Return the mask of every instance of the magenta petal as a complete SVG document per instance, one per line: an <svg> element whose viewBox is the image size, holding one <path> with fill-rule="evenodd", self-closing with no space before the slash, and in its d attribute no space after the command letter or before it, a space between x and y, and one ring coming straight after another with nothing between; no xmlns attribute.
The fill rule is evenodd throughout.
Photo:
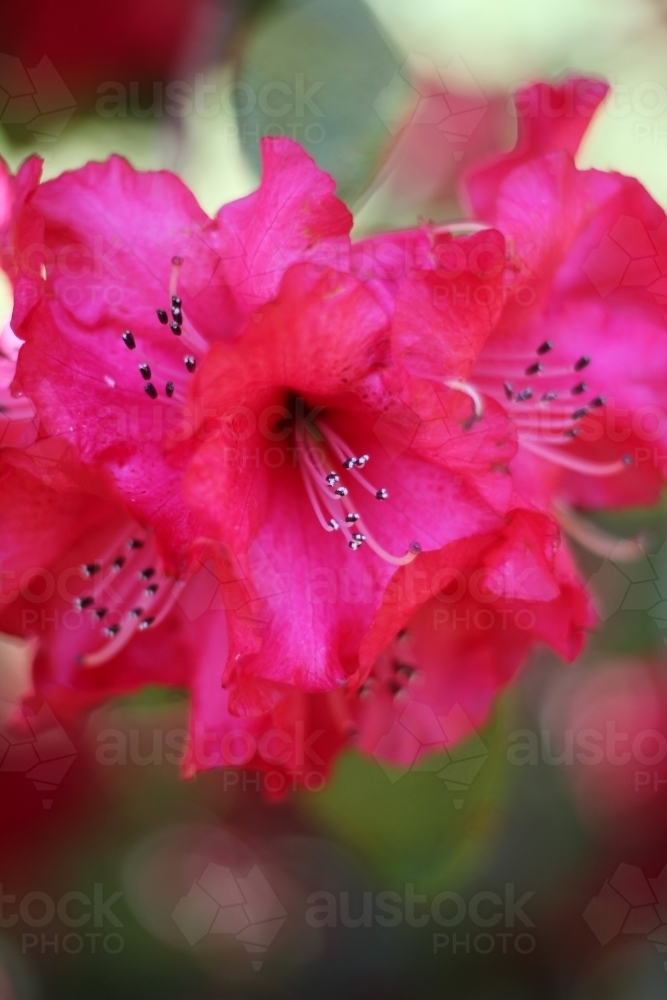
<svg viewBox="0 0 667 1000"><path fill-rule="evenodd" d="M610 88L604 81L574 77L559 85L541 83L519 90L515 98L516 110L519 121L519 134L515 148L510 153L494 158L484 165L473 168L466 177L465 190L477 218L490 221L494 219L496 199L503 180L513 169L530 160L555 151L565 151L574 156L594 114Z"/></svg>
<svg viewBox="0 0 667 1000"><path fill-rule="evenodd" d="M392 345L395 356L412 375L421 378L466 379L486 339L498 321L503 304L503 280L505 265L505 240L496 230L486 230L471 236L454 238L433 236L428 260L416 266L399 282L392 325Z"/></svg>
<svg viewBox="0 0 667 1000"><path fill-rule="evenodd" d="M222 260L222 274L241 313L246 313L271 299L277 292L284 273L290 265L305 260L343 268L347 261L352 217L342 202L334 196L335 183L331 177L319 169L309 155L296 143L289 139L264 138L261 143L263 171L259 189L247 197L224 206L217 215L217 226L207 231L206 240Z"/></svg>

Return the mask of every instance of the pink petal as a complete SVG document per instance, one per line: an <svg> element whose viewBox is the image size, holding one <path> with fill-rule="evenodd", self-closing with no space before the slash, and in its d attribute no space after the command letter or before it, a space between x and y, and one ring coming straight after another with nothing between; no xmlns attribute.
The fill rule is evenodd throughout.
<svg viewBox="0 0 667 1000"><path fill-rule="evenodd" d="M466 192L477 218L491 220L495 217L495 203L504 178L519 165L551 152L563 150L574 156L594 114L609 90L608 85L602 81L573 77L558 85L539 83L518 91L515 101L519 123L519 134L515 148L509 153L494 158L485 165L475 167L468 175L465 186Z"/></svg>

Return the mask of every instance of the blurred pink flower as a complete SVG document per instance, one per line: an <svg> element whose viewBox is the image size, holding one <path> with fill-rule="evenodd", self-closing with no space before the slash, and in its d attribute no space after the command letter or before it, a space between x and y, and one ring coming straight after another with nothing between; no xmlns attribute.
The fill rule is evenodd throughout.
<svg viewBox="0 0 667 1000"><path fill-rule="evenodd" d="M546 701L542 715L540 733L533 735L530 748L523 732L517 746L521 744L520 759L540 760L557 767L571 789L579 812L588 827L606 844L626 847L648 843L663 845L667 824L667 689L663 663L654 657L603 660L555 684Z"/></svg>

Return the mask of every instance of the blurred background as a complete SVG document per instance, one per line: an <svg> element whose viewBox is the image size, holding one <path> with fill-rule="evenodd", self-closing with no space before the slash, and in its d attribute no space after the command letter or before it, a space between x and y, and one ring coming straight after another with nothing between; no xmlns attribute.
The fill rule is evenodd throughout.
<svg viewBox="0 0 667 1000"><path fill-rule="evenodd" d="M184 694L154 689L98 709L76 734L45 720L12 744L0 735L0 1000L273 998L403 998L645 1000L667 995L667 514L667 507L598 518L599 525L622 536L645 532L646 557L624 565L577 551L582 572L598 596L603 625L580 662L569 668L538 651L517 683L501 697L488 724L462 746L403 773L351 752L343 756L328 787L268 802L255 775L217 771L183 782L176 766L187 716ZM667 208L667 2L649 0L317 0L308 3L273 0L4 0L0 33L0 154L14 167L32 151L44 157L47 177L118 151L139 168L165 167L180 173L209 212L254 189L261 135L292 135L334 176L363 233L429 219L458 219L457 182L465 166L514 142L511 92L520 84L572 72L605 76L614 89L585 140L578 162L636 175ZM27 686L29 651L3 639L0 708L3 718Z"/></svg>

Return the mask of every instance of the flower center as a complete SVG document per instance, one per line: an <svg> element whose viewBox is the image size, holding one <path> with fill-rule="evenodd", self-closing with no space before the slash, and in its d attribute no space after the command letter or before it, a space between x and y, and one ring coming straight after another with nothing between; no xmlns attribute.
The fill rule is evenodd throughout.
<svg viewBox="0 0 667 1000"><path fill-rule="evenodd" d="M484 348L474 369L472 380L479 391L496 399L504 406L517 427L519 440L524 447L543 458L563 467L588 475L607 476L621 472L631 463L627 456L614 462L602 463L585 460L563 449L580 435L579 423L588 414L605 405L605 396L599 395L590 398L588 386L581 373L591 365L591 357L584 355L569 364L551 363L552 343L547 340L538 346L533 354L506 352Z"/></svg>
<svg viewBox="0 0 667 1000"><path fill-rule="evenodd" d="M371 458L368 453L357 455L324 419L303 416L303 406L296 406L294 421L294 434L299 467L308 496L317 519L326 532L341 531L348 541L349 548L357 552L365 543L385 561L396 566L405 565L413 561L422 549L418 542L411 542L406 553L401 556L392 555L381 545L370 529L367 517L360 513L353 496L360 490L368 492L376 501L383 503L389 499L389 491L383 486L377 486L368 479L364 471Z"/></svg>
<svg viewBox="0 0 667 1000"><path fill-rule="evenodd" d="M164 572L152 533L139 528L137 524L127 523L122 532L98 558L81 566L81 576L88 583L81 595L73 601L76 609L89 612L94 622L99 624L102 643L95 651L82 655L80 659L81 664L88 667L97 667L107 662L124 648L137 631L144 631L160 623L168 614L186 581L168 576Z"/></svg>

